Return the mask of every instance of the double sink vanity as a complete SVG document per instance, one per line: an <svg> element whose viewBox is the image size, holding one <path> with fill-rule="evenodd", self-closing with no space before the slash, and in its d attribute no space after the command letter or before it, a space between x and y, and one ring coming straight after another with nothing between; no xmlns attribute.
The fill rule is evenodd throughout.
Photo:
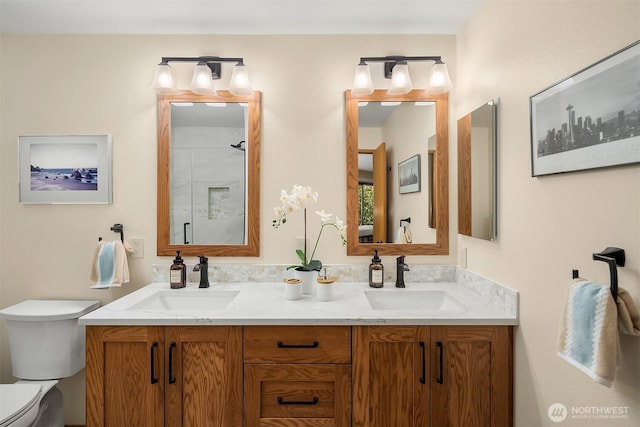
<svg viewBox="0 0 640 427"><path fill-rule="evenodd" d="M254 427L261 426L370 427L511 426L513 422L513 326L518 324L518 293L460 270L442 280L430 280L434 266L422 277L419 266L411 266L412 281L405 289L371 289L363 281L367 266L347 266L334 285L334 300L325 303L308 294L296 301L285 300L281 266L267 275L246 274L245 280L237 280L243 271L260 265L222 266L208 290L191 285L174 291L163 278L80 318L80 323L87 326L86 407L87 426L135 426ZM345 91L346 135L346 188L347 256L396 255L449 255L449 96L416 90L394 96L380 89L367 96ZM260 187L261 93L242 98L220 90L215 96L182 92L158 97L157 256L172 256L179 250L183 256L256 257L260 255ZM406 188L396 195L401 178L393 166L411 161L422 171L424 189ZM467 229L458 232L474 236L475 222L495 224L495 212L476 209L462 203ZM395 227L412 225L412 241L398 244ZM372 206L360 206L359 191L372 191ZM470 200L470 175L459 193L459 200ZM494 159L495 139L488 138L491 149L481 158ZM464 136L479 126L467 119ZM481 191L492 195L485 205L495 209L494 192ZM372 217L365 220L357 213L370 209ZM471 153L469 137L459 145ZM209 159L222 160L220 167L213 167ZM344 273L358 270L357 280ZM495 186L494 172L485 180ZM495 226L485 235L495 239ZM371 229L370 239L359 234Z"/></svg>
<svg viewBox="0 0 640 427"><path fill-rule="evenodd" d="M506 308L460 283L408 283L404 290L391 286L373 290L365 283L335 282L334 301L320 302L312 294L294 301L284 299L284 283L213 283L209 289L199 289L195 283L178 290L171 290L168 283L153 283L86 315L79 322L87 326L87 426L131 425L142 426L413 426L507 426L512 424L512 326L517 324L517 292L510 295L515 306ZM490 290L491 295L499 294L502 289Z"/></svg>

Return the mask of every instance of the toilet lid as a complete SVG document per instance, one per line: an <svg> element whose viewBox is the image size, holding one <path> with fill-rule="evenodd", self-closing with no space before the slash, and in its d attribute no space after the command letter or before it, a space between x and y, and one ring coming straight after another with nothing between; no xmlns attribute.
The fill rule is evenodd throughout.
<svg viewBox="0 0 640 427"><path fill-rule="evenodd" d="M27 321L46 321L76 319L98 307L100 303L99 301L73 300L27 300L0 310L0 317L10 320Z"/></svg>
<svg viewBox="0 0 640 427"><path fill-rule="evenodd" d="M0 426L8 425L12 422L20 417L38 403L41 397L42 389L41 385L37 384L0 384Z"/></svg>

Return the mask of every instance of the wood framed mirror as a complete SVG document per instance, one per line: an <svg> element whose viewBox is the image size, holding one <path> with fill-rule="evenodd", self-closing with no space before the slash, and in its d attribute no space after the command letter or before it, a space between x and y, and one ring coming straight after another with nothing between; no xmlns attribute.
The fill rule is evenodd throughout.
<svg viewBox="0 0 640 427"><path fill-rule="evenodd" d="M348 89L345 94L346 109L347 223L347 255L373 255L375 249L381 255L447 255L449 251L448 138L448 94L428 94L423 90L415 90L403 95L388 95L386 90L376 90L370 95L354 95ZM367 198L361 184L367 184L362 171L365 154L379 152L376 162L372 158L371 163L384 164L382 188L373 188L373 196L383 194L384 201L377 200L368 221L363 211L363 199ZM361 110L375 104L374 108L392 106L397 107L395 119L390 119L391 114L372 125L365 125L371 119L361 115ZM398 243L406 240L398 239L407 218L411 218L411 243ZM375 130L373 140L367 133L366 126L379 127L383 130ZM376 230L375 221L382 221L385 231ZM369 233L377 239L366 240ZM367 222L371 222L373 229L369 231ZM405 179L405 174L412 177L413 181ZM381 215L385 217L370 220ZM376 174L380 174L379 165Z"/></svg>
<svg viewBox="0 0 640 427"><path fill-rule="evenodd" d="M498 111L499 98L489 101L458 120L458 233L485 240L493 241L497 239L497 195Z"/></svg>
<svg viewBox="0 0 640 427"><path fill-rule="evenodd" d="M216 95L197 95L189 91L179 91L178 94L158 96L158 159L157 182L157 255L175 255L178 249L182 256L259 256L260 236L259 226L260 208L261 93L255 90L252 96L233 96L227 91L218 91Z"/></svg>

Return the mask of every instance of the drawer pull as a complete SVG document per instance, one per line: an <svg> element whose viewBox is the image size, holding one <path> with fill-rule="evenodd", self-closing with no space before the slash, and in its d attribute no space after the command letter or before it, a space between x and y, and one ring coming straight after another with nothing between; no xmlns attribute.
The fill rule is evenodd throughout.
<svg viewBox="0 0 640 427"><path fill-rule="evenodd" d="M171 384L175 384L176 382L176 378L173 373L173 351L175 347L176 349L176 345L175 341L170 343L169 352L169 383Z"/></svg>
<svg viewBox="0 0 640 427"><path fill-rule="evenodd" d="M277 341L277 347L280 348L318 348L319 346L319 342L314 340L313 344L285 344L281 341Z"/></svg>
<svg viewBox="0 0 640 427"><path fill-rule="evenodd" d="M155 376L155 361L156 357L155 355L155 351L158 347L158 342L153 342L150 349L150 370L151 384L155 384L159 382L159 378Z"/></svg>
<svg viewBox="0 0 640 427"><path fill-rule="evenodd" d="M317 405L319 401L318 397L314 397L312 401L285 401L282 397L278 397L277 400L279 405Z"/></svg>
<svg viewBox="0 0 640 427"><path fill-rule="evenodd" d="M444 365L443 356L444 351L443 348L443 343L439 340L436 344L439 349L439 374L436 380L438 384L443 384L443 363Z"/></svg>
<svg viewBox="0 0 640 427"><path fill-rule="evenodd" d="M426 353L425 342L420 340L419 345L421 349L421 358L422 370L422 374L419 380L421 384L426 384Z"/></svg>

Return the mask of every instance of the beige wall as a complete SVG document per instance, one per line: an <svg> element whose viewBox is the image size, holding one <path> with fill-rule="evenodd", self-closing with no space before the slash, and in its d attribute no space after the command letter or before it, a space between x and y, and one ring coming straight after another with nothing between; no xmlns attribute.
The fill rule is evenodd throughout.
<svg viewBox="0 0 640 427"><path fill-rule="evenodd" d="M360 56L405 55L441 55L455 74L455 36L76 36L2 35L1 41L0 82L1 86L0 183L1 216L0 249L7 258L0 259L0 306L4 307L29 298L97 298L106 303L151 282L151 264L170 263L170 257L156 258L156 97L150 87L154 69L162 56L195 56L200 55L243 56L251 74L254 88L263 92L263 132L261 188L261 256L257 258L210 258L213 263L295 264L295 238L302 234L301 216L276 231L271 226L272 208L279 204L280 190L296 184L312 186L321 195L317 206L344 219L346 202L344 91L352 85L354 71ZM68 206L22 205L17 202L17 138L18 134L109 133L113 135L114 200L112 205ZM145 242L145 259L130 259L132 283L119 290L94 291L88 289L90 261L98 236L111 239L117 236L108 229L114 223L124 223L125 238L142 237ZM83 374L62 382L66 400L68 423L84 422ZM317 252L325 263L368 263L371 257L348 257L337 236L325 235ZM1 332L0 381L11 381L10 363L5 330ZM410 263L454 263L454 257L411 257ZM427 73L411 75L416 86L426 87ZM186 88L190 82L189 70L181 75L181 86ZM382 69L372 77L382 86ZM223 68L224 88L231 69ZM310 229L320 225L310 222Z"/></svg>
<svg viewBox="0 0 640 427"><path fill-rule="evenodd" d="M591 261L591 253L613 244L627 249L627 266L619 270L621 284L640 300L640 168L636 166L542 178L530 178L528 96L640 38L640 11L637 1L488 1L457 37L437 36L1 36L0 54L0 307L29 298L98 298L105 303L151 282L150 264L171 260L155 257L156 108L150 85L154 67L162 55L199 55L244 56L256 89L263 91L263 114L261 258L211 259L213 263L295 263L295 237L301 233L299 222L276 231L270 227L272 207L278 203L279 190L295 183L311 185L321 193L319 207L345 218L345 151L343 90L352 85L354 68L360 56L395 54L440 54L449 65L455 87L450 96L451 189L456 190L455 120L491 97L500 97L499 241L492 243L465 237L453 238L450 257L410 257L409 263L455 263L457 246L468 248L468 268L521 291L521 324L515 336L516 427L553 425L545 414L550 403L580 406L630 406L629 419L616 421L566 422L562 425L638 425L640 340L623 337L620 370L611 390L596 384L555 356L555 341L562 299L573 268L579 268L585 276L601 281L608 281L606 265ZM30 206L17 204L17 135L29 133L111 133L114 140L114 204L107 206ZM121 290L91 291L87 287L91 254L98 236L113 239L110 224L125 223L125 236L145 238L145 259L130 259L132 282ZM62 383L68 423L84 422L82 373ZM368 263L368 257L351 257L329 237L319 250L325 263ZM1 321L0 382L11 381L6 331ZM456 196L451 193L451 225L455 232ZM424 86L427 79L411 74L415 86ZM189 75L184 72L182 86L188 85Z"/></svg>
<svg viewBox="0 0 640 427"><path fill-rule="evenodd" d="M627 265L619 270L620 284L640 300L640 166L634 166L537 178L530 177L529 130L529 96L640 39L640 3L636 1L490 1L483 4L457 37L456 119L493 97L500 97L499 197L498 242L492 243L465 237L458 237L459 248L467 248L469 268L520 291L520 324L515 337L515 418L517 427L562 426L636 426L640 424L640 339L622 336L619 371L611 389L597 384L556 356L556 338L561 307L572 269L577 267L584 277L603 282L609 282L607 265L591 261L591 254L612 245L626 249ZM603 406L629 406L629 418L617 420L595 419L567 420L560 424L551 423L546 411L552 403L562 403L571 411L572 407Z"/></svg>

